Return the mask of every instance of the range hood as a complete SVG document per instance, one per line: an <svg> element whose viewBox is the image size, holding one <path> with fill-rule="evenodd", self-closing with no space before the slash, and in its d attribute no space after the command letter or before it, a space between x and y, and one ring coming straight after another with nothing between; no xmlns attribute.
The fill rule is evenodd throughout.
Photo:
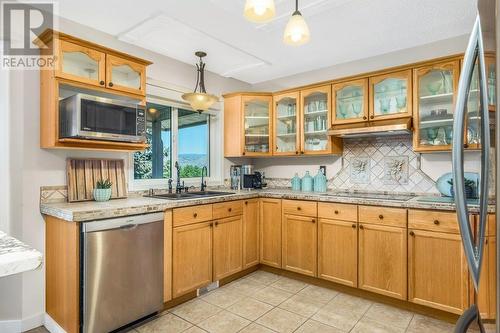
<svg viewBox="0 0 500 333"><path fill-rule="evenodd" d="M403 119L398 119L382 121L367 122L359 124L349 124L332 126L328 131L328 135L336 137L347 138L357 138L362 137L383 136L406 135L412 134L411 118L401 118Z"/></svg>

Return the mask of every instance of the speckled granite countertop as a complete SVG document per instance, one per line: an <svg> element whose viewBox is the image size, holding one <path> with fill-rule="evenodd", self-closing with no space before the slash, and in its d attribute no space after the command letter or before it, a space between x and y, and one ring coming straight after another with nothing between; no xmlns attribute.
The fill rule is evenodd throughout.
<svg viewBox="0 0 500 333"><path fill-rule="evenodd" d="M266 189L264 190L240 191L233 194L223 196L202 198L194 198L178 200L172 200L144 197L132 197L125 199L117 199L102 203L93 201L78 203L49 203L40 205L41 213L47 215L70 221L82 222L131 215L135 215L161 211L172 208L205 204L260 197L287 199L309 200L323 202L333 202L394 207L445 210L455 210L455 204L450 198L430 197L421 197L409 195L391 194L371 194L359 192L341 192L311 193L297 192L286 189ZM476 205L471 205L472 210L477 209ZM490 212L494 212L494 207L490 207Z"/></svg>
<svg viewBox="0 0 500 333"><path fill-rule="evenodd" d="M0 232L0 277L2 277L14 274L20 273L38 268L42 262L42 254L38 251L29 247L29 246L1 231Z"/></svg>

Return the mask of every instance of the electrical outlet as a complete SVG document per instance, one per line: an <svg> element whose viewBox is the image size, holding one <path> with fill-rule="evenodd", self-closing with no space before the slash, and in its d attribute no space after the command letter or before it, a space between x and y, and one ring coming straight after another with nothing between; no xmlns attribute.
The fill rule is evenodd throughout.
<svg viewBox="0 0 500 333"><path fill-rule="evenodd" d="M326 166L320 166L319 168L324 175L326 176Z"/></svg>

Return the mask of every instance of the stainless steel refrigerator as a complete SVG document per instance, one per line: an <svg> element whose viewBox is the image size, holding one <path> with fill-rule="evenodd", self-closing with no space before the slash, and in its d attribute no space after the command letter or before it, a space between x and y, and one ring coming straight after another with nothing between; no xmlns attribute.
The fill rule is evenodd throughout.
<svg viewBox="0 0 500 333"><path fill-rule="evenodd" d="M477 0L478 14L468 44L465 54L460 77L454 116L452 157L453 163L453 177L455 193L455 200L463 247L465 253L474 290L474 296L471 307L464 312L457 322L455 329L456 333L467 332L471 325L478 324L482 333L484 329L477 304L477 294L483 263L486 225L488 212L488 206L495 206L495 213L500 209L500 201L496 199L500 193L500 168L496 168L497 156L500 156L500 131L496 131L496 119L500 119L498 104L499 88L496 82L499 72L499 60L497 56L495 63L486 66L485 54L496 56L500 46L499 20L500 0ZM477 134L481 142L480 161L481 165L480 180L477 185L479 196L474 213L478 214L475 225L471 225L469 217L472 212L472 203L467 199L464 172L464 146L468 141L468 135L473 132ZM500 243L497 242L496 254L497 262L497 291L500 291L500 266L498 261L500 257ZM496 235L500 234L500 215L496 214ZM499 292L496 296L496 310L497 318L500 310ZM497 319L496 332L500 333L500 326Z"/></svg>

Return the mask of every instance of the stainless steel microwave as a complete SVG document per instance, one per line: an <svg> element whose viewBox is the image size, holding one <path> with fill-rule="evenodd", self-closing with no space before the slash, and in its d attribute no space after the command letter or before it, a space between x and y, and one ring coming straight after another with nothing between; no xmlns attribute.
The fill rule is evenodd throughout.
<svg viewBox="0 0 500 333"><path fill-rule="evenodd" d="M76 138L131 142L145 142L146 118L146 110L144 106L123 101L105 98L84 94L77 94L61 100L59 103L59 130L60 138Z"/></svg>

